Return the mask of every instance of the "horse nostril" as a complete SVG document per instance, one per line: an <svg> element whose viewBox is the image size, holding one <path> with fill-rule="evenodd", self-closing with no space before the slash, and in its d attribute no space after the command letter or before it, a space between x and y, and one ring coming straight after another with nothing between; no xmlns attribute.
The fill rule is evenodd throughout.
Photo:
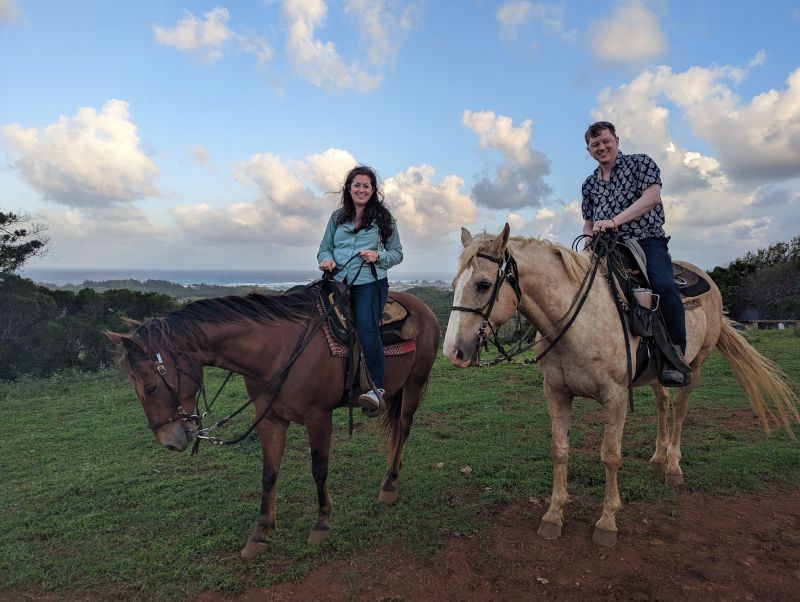
<svg viewBox="0 0 800 602"><path fill-rule="evenodd" d="M457 348L456 353L456 358L459 360L463 360L464 358L465 357L461 348Z"/></svg>
<svg viewBox="0 0 800 602"><path fill-rule="evenodd" d="M164 447L171 451L177 451L177 447L173 445L169 444L168 444L164 446Z"/></svg>

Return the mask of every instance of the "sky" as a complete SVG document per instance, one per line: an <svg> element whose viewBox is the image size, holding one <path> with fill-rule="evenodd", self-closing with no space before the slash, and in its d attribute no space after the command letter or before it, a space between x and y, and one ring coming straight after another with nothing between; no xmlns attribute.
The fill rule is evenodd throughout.
<svg viewBox="0 0 800 602"><path fill-rule="evenodd" d="M0 0L0 210L26 213L49 229L50 254L29 260L28 267L163 269L316 269L316 254L326 221L339 202L344 175L357 162L375 167L404 247L403 272L455 272L461 230L498 232L507 221L513 235L544 237L569 245L582 229L580 185L596 166L586 151L583 133L597 119L615 122L622 153L647 153L660 165L671 255L709 269L800 233L800 6L795 1L647 0L538 2L530 0L139 0L132 2L73 0Z"/></svg>

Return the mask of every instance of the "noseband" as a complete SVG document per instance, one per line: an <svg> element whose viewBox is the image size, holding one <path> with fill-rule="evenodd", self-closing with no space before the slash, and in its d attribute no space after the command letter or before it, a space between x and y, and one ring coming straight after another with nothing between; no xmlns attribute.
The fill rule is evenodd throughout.
<svg viewBox="0 0 800 602"><path fill-rule="evenodd" d="M156 423L150 422L148 426L151 430L155 430L178 419L184 423L191 420L200 425L200 416L196 413L187 412L180 401L179 394L181 373L198 385L200 393L205 397L205 389L202 380L195 379L184 370L179 363L175 352L170 351L170 355L176 368L177 381L174 387L166 378L167 371L159 351L155 355L155 364L156 370L164 384L167 388L172 398L172 404L175 414L164 420Z"/></svg>
<svg viewBox="0 0 800 602"><path fill-rule="evenodd" d="M478 347L482 346L488 350L488 338L486 334L487 327L491 330L495 344L502 354L509 358L499 341L497 331L491 326L489 319L495 303L499 297L500 291L504 282L508 281L517 297L518 304L521 300L521 294L517 264L512 256L506 248L501 258L481 252L477 253L477 257L483 258L493 262L499 266L491 296L485 305L479 308L473 308L461 306L451 306L451 311L459 311L480 314L484 320L476 333L478 340Z"/></svg>

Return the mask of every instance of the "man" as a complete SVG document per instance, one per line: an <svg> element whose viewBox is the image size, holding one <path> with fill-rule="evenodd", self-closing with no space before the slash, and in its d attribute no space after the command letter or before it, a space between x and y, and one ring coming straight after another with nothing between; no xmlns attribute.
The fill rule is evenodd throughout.
<svg viewBox="0 0 800 602"><path fill-rule="evenodd" d="M660 295L660 307L671 342L684 354L686 349L685 315L679 292L674 282L670 256L663 227L665 220L664 208L660 196L661 186L660 171L656 163L646 154L626 155L618 151L619 141L613 124L602 121L590 125L585 134L588 153L598 162L598 167L584 182L582 188L582 212L584 219L583 233L589 236L610 229L618 230L622 240L637 240L646 257L648 278L653 292ZM681 386L687 383L683 373L668 366L660 375L661 383L670 386Z"/></svg>

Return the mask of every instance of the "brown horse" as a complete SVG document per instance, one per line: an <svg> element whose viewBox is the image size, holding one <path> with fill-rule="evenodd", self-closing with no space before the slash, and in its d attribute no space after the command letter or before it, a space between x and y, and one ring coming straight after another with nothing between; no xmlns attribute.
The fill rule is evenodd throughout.
<svg viewBox="0 0 800 602"><path fill-rule="evenodd" d="M254 295L201 300L141 325L129 334L105 333L119 348L119 365L132 383L157 441L169 450L184 451L198 427L191 417L202 381L203 366L215 366L243 375L257 417L265 414L256 427L263 452L262 501L256 528L240 553L245 558L253 558L266 549L268 533L276 527L276 486L289 422L304 424L308 433L318 500L318 517L307 541L318 544L327 537L332 506L326 483L331 438L333 410L347 404L345 376L347 358L333 356L323 330L306 329L309 323L317 323L319 290L315 287L284 295ZM380 488L379 502L393 504L397 497L396 481L401 467L402 453L417 409L423 395L438 348L440 331L437 319L428 306L410 294L395 291L391 294L405 306L418 326L415 351L386 358L384 430L389 439L388 468ZM289 365L288 374L273 400L274 390L263 392L264 385L278 372ZM311 339L294 362L288 362L306 332ZM356 385L355 398L362 391Z"/></svg>
<svg viewBox="0 0 800 602"><path fill-rule="evenodd" d="M617 536L616 515L621 506L616 475L621 462L621 442L627 411L628 379L625 342L615 302L604 278L596 278L574 323L540 363L544 376L544 391L551 419L554 474L551 502L537 533L546 540L560 537L567 500L567 466L572 399L576 396L595 399L602 405L604 433L600 456L605 468L606 484L602 515L595 525L593 541L601 545L614 545ZM495 329L510 319L517 309L538 329L538 342L553 342L562 330L592 260L589 255L538 239L509 238L508 223L500 235L473 235L462 229L462 252L454 282L454 307L449 319L443 353L457 368L470 366L485 328L480 326L488 309L488 326ZM672 434L670 438L668 420L670 397L667 389L660 385L653 370L646 370L633 384L652 386L658 413L658 431L650 466L663 470L667 484L676 485L683 483L680 442L690 394L699 384L702 365L716 346L728 361L764 428L768 431L770 419L783 426L794 436L791 423L800 421L797 398L775 366L756 351L733 328L723 312L721 294L708 275L688 264L682 264L697 272L712 286L709 291L693 299L686 312L687 345L686 359L693 371L692 384L679 389L672 403ZM498 265L506 267L515 261L518 290L498 277ZM640 338L629 336L634 358ZM765 405L765 395L771 399L772 407Z"/></svg>

